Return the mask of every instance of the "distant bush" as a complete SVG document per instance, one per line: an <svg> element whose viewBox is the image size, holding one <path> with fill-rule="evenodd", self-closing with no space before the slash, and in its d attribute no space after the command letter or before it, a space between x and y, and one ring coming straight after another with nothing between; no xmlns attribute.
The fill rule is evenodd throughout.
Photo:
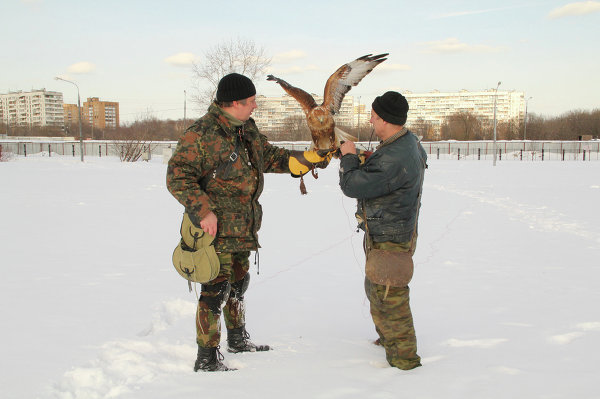
<svg viewBox="0 0 600 399"><path fill-rule="evenodd" d="M3 147L0 143L0 162L4 162L9 161L13 154L5 151L3 151Z"/></svg>

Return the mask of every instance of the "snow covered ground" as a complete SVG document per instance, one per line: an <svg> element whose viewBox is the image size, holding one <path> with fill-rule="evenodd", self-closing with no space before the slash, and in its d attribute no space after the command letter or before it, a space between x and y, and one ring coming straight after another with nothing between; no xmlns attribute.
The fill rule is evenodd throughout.
<svg viewBox="0 0 600 399"><path fill-rule="evenodd" d="M376 337L363 290L362 234L355 231L354 201L343 197L337 185L337 160L315 180L306 178L309 195L300 196L297 181L286 175L268 175L262 200L265 212L261 233L260 275L253 264L247 300L247 326L255 342L275 347L268 353L225 354L225 363L240 370L227 373L193 373L196 352L194 318L196 297L172 268L170 257L176 244L182 208L165 189L165 166L159 158L151 162L121 163L115 158L87 158L85 164L71 157L37 155L0 163L0 256L1 272L0 387L3 398L276 398L578 398L600 398L598 354L600 347L600 211L600 162L500 162L494 169L490 161L431 160L425 181L415 275L410 289L422 367L408 372L388 367L382 349L370 343Z"/></svg>

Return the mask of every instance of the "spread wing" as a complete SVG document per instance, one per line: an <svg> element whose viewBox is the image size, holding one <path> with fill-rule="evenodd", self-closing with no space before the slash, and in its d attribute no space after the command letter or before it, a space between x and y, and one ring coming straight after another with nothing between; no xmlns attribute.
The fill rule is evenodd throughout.
<svg viewBox="0 0 600 399"><path fill-rule="evenodd" d="M302 107L305 113L307 113L317 105L314 99L310 94L299 88L293 86L288 83L287 82L272 75L268 75L266 80L274 81L280 85L288 94L298 101L298 102Z"/></svg>
<svg viewBox="0 0 600 399"><path fill-rule="evenodd" d="M352 86L356 86L359 82L379 64L387 59L388 53L373 56L370 54L363 56L342 66L330 76L326 84L324 92L324 98L322 106L326 107L333 115L339 111L342 101L346 93L350 90Z"/></svg>

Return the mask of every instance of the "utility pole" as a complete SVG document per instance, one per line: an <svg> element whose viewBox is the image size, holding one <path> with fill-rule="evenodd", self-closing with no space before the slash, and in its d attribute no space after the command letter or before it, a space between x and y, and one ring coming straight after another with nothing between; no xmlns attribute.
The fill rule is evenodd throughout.
<svg viewBox="0 0 600 399"><path fill-rule="evenodd" d="M360 99L361 101L361 96L358 96L358 117L357 122L358 132L358 136L357 141L360 142L360 129L361 131L360 124L361 106Z"/></svg>
<svg viewBox="0 0 600 399"><path fill-rule="evenodd" d="M528 115L527 117L528 102L529 100L533 98L534 97L530 97L526 99L525 117L524 120L524 136L523 140L526 140L526 135L527 121Z"/></svg>
<svg viewBox="0 0 600 399"><path fill-rule="evenodd" d="M501 82L499 81L495 90L494 98L493 131L493 152L494 150L493 159L493 166L496 166L497 153L496 136L497 136L496 132L497 122L496 118L497 98L497 92Z"/></svg>

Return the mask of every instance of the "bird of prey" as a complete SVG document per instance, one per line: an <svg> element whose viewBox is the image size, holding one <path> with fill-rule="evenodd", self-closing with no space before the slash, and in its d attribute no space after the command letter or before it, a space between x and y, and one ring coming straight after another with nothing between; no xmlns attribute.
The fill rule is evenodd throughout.
<svg viewBox="0 0 600 399"><path fill-rule="evenodd" d="M356 85L379 64L387 59L388 53L373 56L369 54L343 65L336 70L328 79L324 91L324 96L322 104L318 105L312 95L301 89L293 86L283 80L271 75L267 75L267 80L276 82L291 96L299 102L306 116L315 149L320 150L336 150L339 146L341 141L357 139L335 127L333 115L339 112L344 96L352 87Z"/></svg>

